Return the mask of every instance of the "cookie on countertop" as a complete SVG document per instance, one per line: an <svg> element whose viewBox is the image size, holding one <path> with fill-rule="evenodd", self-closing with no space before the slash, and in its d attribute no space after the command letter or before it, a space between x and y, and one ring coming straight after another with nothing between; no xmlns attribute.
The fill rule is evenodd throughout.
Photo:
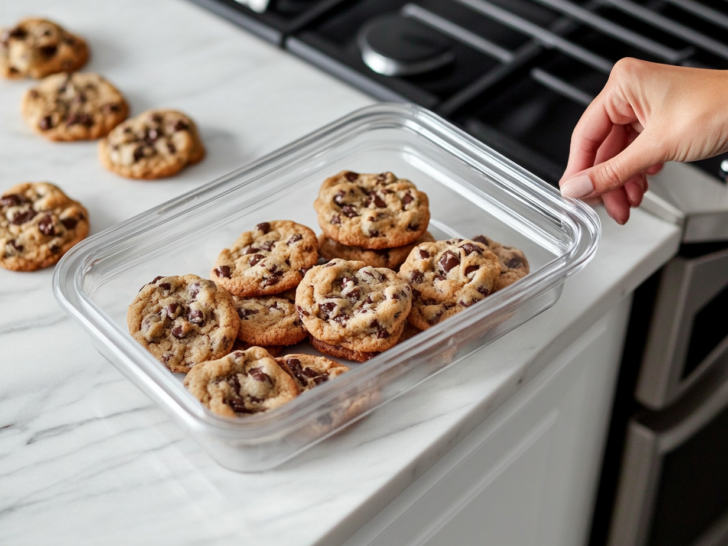
<svg viewBox="0 0 728 546"><path fill-rule="evenodd" d="M60 141L93 140L104 136L125 119L128 113L128 106L122 94L110 83L98 74L92 73L63 73L46 77L35 87L28 90L24 95L21 108L23 118L33 130L50 140Z"/></svg>
<svg viewBox="0 0 728 546"><path fill-rule="evenodd" d="M484 244L464 239L451 239L432 243L423 243L415 248L400 269L399 276L411 284L413 295L412 311L407 319L418 329L424 330L448 318L483 299L492 293L501 270L500 260Z"/></svg>
<svg viewBox="0 0 728 546"><path fill-rule="evenodd" d="M160 109L147 111L116 126L99 144L99 157L103 166L118 175L130 178L151 180L171 176L179 172L186 166L201 161L206 152L194 123L189 117L178 111Z"/></svg>
<svg viewBox="0 0 728 546"><path fill-rule="evenodd" d="M335 259L324 265L314 267L308 271L296 291L296 306L301 319L311 336L330 345L340 346L353 351L368 352L381 352L395 345L401 333L412 303L412 289L390 269L369 267L362 262Z"/></svg>
<svg viewBox="0 0 728 546"><path fill-rule="evenodd" d="M332 345L311 337L309 340L312 346L320 352L333 357L362 363L371 359L380 354L380 352L365 352L352 350L338 345Z"/></svg>
<svg viewBox="0 0 728 546"><path fill-rule="evenodd" d="M349 367L324 357L302 354L289 354L275 359L278 364L295 380L298 387L301 392L309 390L348 371Z"/></svg>
<svg viewBox="0 0 728 546"><path fill-rule="evenodd" d="M370 266L375 267L385 267L391 269L397 269L407 258L412 249L418 244L425 242L431 242L435 240L428 230L420 237L414 243L400 247L372 250L359 247L355 247L344 245L333 240L323 233L319 235L319 254L324 258L328 260L336 258L355 261L361 261Z"/></svg>
<svg viewBox="0 0 728 546"><path fill-rule="evenodd" d="M411 244L425 233L430 220L429 203L426 193L417 190L412 182L398 178L390 172L378 174L360 174L349 171L344 171L325 180L314 203L320 227L328 237L344 245L373 249L393 248Z"/></svg>
<svg viewBox="0 0 728 546"><path fill-rule="evenodd" d="M211 273L211 278L236 296L260 296L280 293L295 288L301 280L307 269L315 265L318 259L317 240L314 232L307 227L292 221L283 220L259 223L254 230L243 232L230 248L224 249L217 258Z"/></svg>
<svg viewBox="0 0 728 546"><path fill-rule="evenodd" d="M239 328L240 320L234 306L231 295L211 281L191 275L158 277L141 289L128 309L127 321L130 334L156 358L171 371L185 373L201 362L221 358L232 350Z"/></svg>
<svg viewBox="0 0 728 546"><path fill-rule="evenodd" d="M266 350L260 347L253 347L245 351L236 351L219 359L205 362L195 366L185 378L184 385L199 401L214 413L228 417L234 417L265 412L277 408L294 399L299 393L296 383L288 373L282 369Z"/></svg>
<svg viewBox="0 0 728 546"><path fill-rule="evenodd" d="M280 294L265 296L241 297L233 296L235 306L241 321L238 339L257 346L269 346L292 345L300 342L307 338L308 334L298 316L295 306L295 290L290 290Z"/></svg>
<svg viewBox="0 0 728 546"><path fill-rule="evenodd" d="M472 239L481 243L488 247L499 259L501 263L501 272L499 277L496 281L493 292L501 290L521 279L530 273L530 266L523 252L515 247L505 246L483 235L478 235Z"/></svg>
<svg viewBox="0 0 728 546"><path fill-rule="evenodd" d="M45 19L31 18L20 21L14 28L0 29L0 75L8 79L29 78L39 79L54 73L75 71L85 64L89 56L89 52L86 42L81 38L68 32L59 25Z"/></svg>
<svg viewBox="0 0 728 546"><path fill-rule="evenodd" d="M16 271L31 271L47 267L57 263L68 250L87 236L89 229L89 219L87 210L79 203L71 199L58 187L46 182L18 184L5 191L0 198L0 267Z"/></svg>

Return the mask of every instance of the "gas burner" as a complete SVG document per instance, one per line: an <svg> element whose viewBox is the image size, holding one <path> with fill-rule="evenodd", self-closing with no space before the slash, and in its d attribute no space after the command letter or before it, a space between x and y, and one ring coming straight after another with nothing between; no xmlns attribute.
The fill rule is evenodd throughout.
<svg viewBox="0 0 728 546"><path fill-rule="evenodd" d="M447 37L416 21L398 14L388 14L371 20L361 28L357 40L364 63L375 72L387 76L409 76L433 71L452 63L455 57L451 49L452 42Z"/></svg>

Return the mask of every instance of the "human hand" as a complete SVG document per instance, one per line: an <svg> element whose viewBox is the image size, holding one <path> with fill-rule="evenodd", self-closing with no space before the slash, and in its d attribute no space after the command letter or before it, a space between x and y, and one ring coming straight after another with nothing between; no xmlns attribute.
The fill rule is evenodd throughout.
<svg viewBox="0 0 728 546"><path fill-rule="evenodd" d="M607 84L586 110L573 132L568 165L560 183L562 196L590 200L602 200L609 215L621 225L629 219L630 207L638 207L648 187L646 175L658 172L665 161L693 161L710 157L728 151L728 71L709 70L669 66L626 58L615 64Z"/></svg>

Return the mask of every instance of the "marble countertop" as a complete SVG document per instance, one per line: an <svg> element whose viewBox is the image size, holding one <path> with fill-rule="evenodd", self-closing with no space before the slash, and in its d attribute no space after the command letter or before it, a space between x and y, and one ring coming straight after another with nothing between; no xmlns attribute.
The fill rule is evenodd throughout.
<svg viewBox="0 0 728 546"><path fill-rule="evenodd" d="M60 310L51 291L52 270L30 273L0 272L0 544L223 544L234 538L261 545L340 544L405 488L520 387L519 379L532 377L675 252L679 239L678 228L638 211L626 227L619 227L601 213L605 233L597 257L583 272L567 282L562 297L554 307L498 341L274 471L241 475L221 468L169 418L95 351L87 335ZM126 94L134 114L152 107L180 108L198 121L209 153L205 160L169 181L133 182L105 172L96 158L96 143L50 143L33 134L20 119L18 103L29 82L0 82L0 174L3 188L22 181L54 181L90 210L93 234L257 158L373 100L287 54L191 4L177 0L123 0L99 2L36 0L28 1L0 0L1 26L28 15L40 15L55 19L89 40L93 58L86 69L101 72Z"/></svg>

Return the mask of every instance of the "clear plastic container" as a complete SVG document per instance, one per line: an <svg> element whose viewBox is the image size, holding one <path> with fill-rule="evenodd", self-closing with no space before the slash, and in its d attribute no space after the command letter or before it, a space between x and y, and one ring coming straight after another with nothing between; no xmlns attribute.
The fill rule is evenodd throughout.
<svg viewBox="0 0 728 546"><path fill-rule="evenodd" d="M380 104L359 110L251 164L85 240L67 253L56 268L53 280L55 295L64 309L89 332L98 351L182 425L222 466L239 471L258 471L273 468L511 330L553 305L559 298L564 280L584 267L596 251L601 229L597 215L581 202L562 199L556 190L432 113L412 105ZM304 394L288 404L269 412L238 419L221 418L207 410L184 388L180 376L169 372L128 335L126 310L141 286L157 276L194 273L206 278L218 252L259 222L288 218L318 230L313 203L323 179L342 170L365 172L391 171L416 183L429 196L432 219L429 229L437 239L485 234L497 241L523 249L531 265L531 275L364 364L351 364L351 371Z"/></svg>

